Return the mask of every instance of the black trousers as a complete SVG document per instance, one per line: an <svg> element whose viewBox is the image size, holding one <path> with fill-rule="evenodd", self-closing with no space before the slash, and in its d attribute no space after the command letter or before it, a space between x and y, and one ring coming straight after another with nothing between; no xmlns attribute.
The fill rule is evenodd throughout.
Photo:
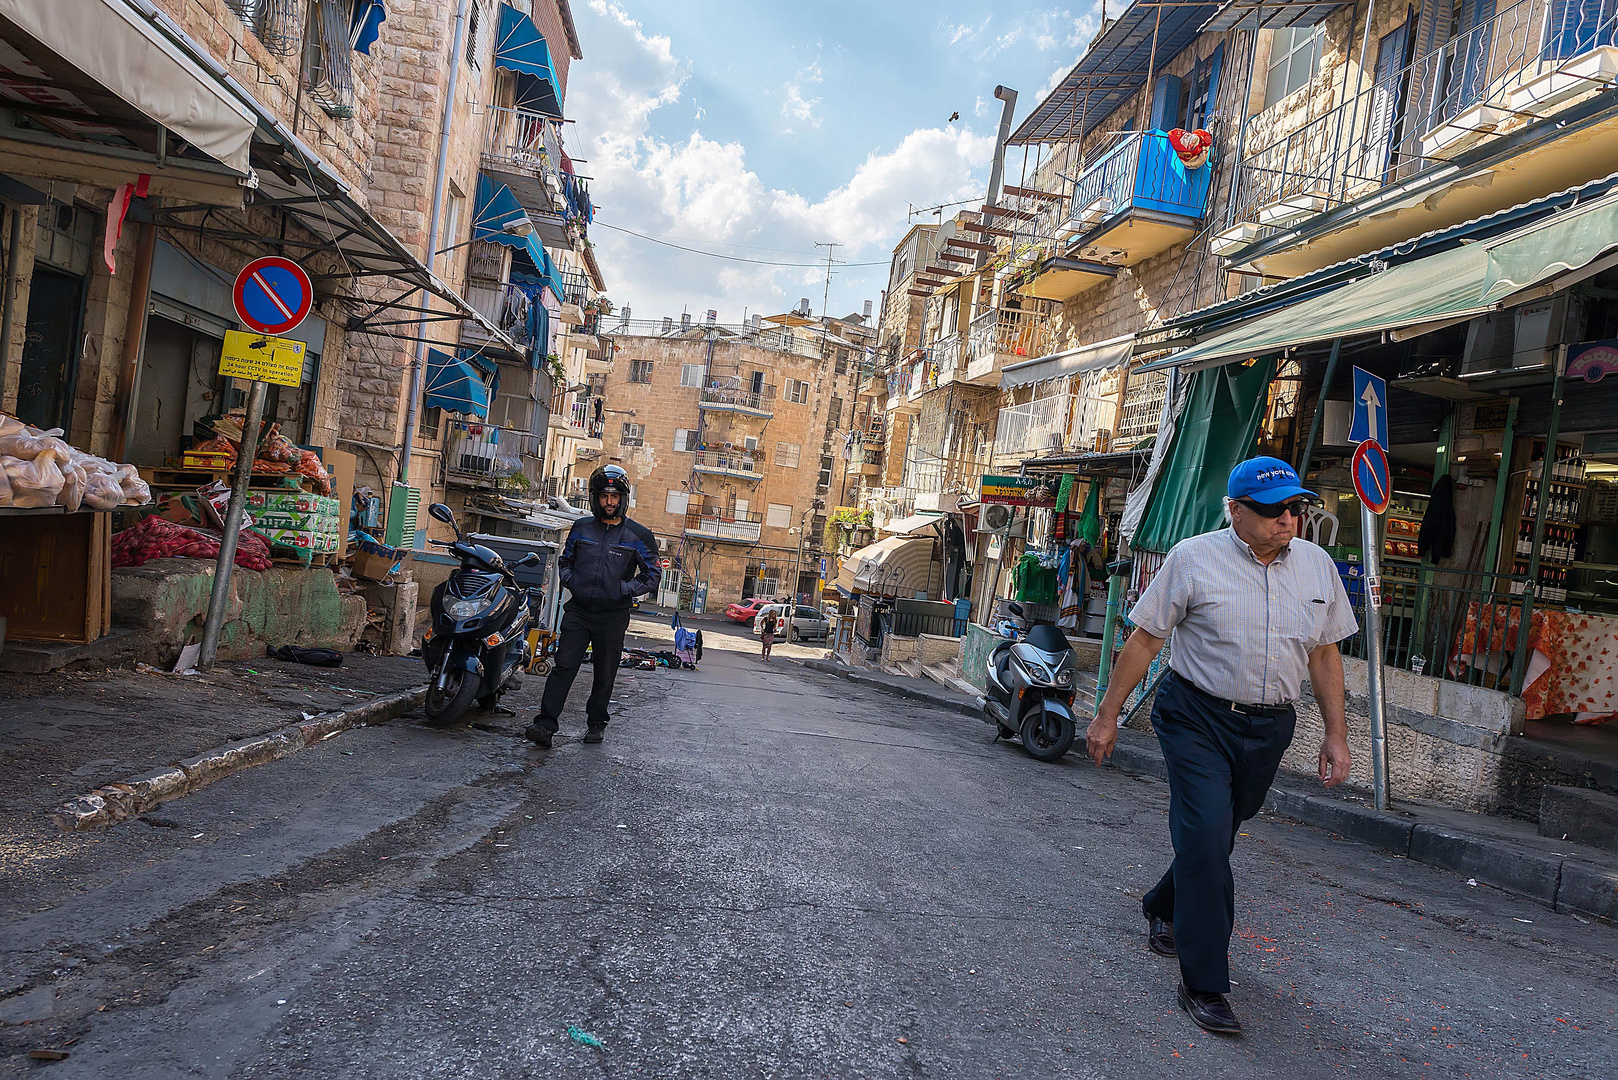
<svg viewBox="0 0 1618 1080"><path fill-rule="evenodd" d="M560 716L588 648L593 651L593 674L591 691L586 704L587 723L590 728L605 727L609 720L609 706L631 613L629 609L601 612L587 611L570 602L564 610L553 668L548 675L536 724L552 734L558 730Z"/></svg>
<svg viewBox="0 0 1618 1080"><path fill-rule="evenodd" d="M1289 706L1279 716L1256 718L1233 712L1172 673L1161 683L1151 717L1166 761L1171 797L1169 824L1175 857L1168 871L1142 901L1145 914L1172 922L1183 981L1189 990L1212 993L1229 992L1229 941L1234 925L1235 899L1230 857L1239 825L1257 814L1294 732L1295 714Z"/></svg>

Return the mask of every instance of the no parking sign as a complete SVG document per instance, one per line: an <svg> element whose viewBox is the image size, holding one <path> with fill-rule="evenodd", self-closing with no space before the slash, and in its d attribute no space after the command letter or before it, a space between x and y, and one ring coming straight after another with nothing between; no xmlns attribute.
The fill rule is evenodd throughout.
<svg viewBox="0 0 1618 1080"><path fill-rule="evenodd" d="M291 331L304 321L312 309L314 298L312 283L303 269L291 260L271 256L256 259L245 266L236 278L233 295L235 311L244 324L261 334L280 335Z"/></svg>

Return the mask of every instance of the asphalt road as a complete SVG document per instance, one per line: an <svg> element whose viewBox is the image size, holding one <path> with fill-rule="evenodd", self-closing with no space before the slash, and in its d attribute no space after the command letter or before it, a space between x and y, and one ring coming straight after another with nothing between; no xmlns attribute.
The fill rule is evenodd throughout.
<svg viewBox="0 0 1618 1080"><path fill-rule="evenodd" d="M1138 900L1167 860L1165 786L1077 760L1041 766L969 718L802 671L784 655L765 666L751 640L704 627L708 650L700 672L622 672L616 718L603 746L581 744L584 675L555 750L535 751L516 737L541 689L537 679L521 692L522 717L480 716L478 727L440 733L410 717L226 779L139 822L81 838L71 865L96 867L6 903L0 933L0 1068L6 1075L277 1078L756 1077L1612 1077L1618 1053L1618 933L1609 925L1560 914L1455 876L1278 820L1254 820L1239 841L1233 1002L1248 1027L1240 1040L1205 1036L1174 1005L1174 965L1146 952ZM65 1048L69 1058L47 1066L22 1057L31 1048ZM642 620L636 630L666 639L666 626Z"/></svg>

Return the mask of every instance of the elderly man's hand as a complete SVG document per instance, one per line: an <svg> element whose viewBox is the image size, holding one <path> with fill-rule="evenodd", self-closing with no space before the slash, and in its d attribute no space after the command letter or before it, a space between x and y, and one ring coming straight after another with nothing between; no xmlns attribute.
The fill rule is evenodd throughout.
<svg viewBox="0 0 1618 1080"><path fill-rule="evenodd" d="M1103 764L1111 757L1117 741L1118 729L1117 715L1108 715L1106 709L1098 712L1086 732L1087 750L1097 765Z"/></svg>
<svg viewBox="0 0 1618 1080"><path fill-rule="evenodd" d="M1346 739L1337 739L1329 738L1323 741L1319 759L1319 776L1324 785L1329 788L1337 786L1348 778L1351 764L1351 756Z"/></svg>

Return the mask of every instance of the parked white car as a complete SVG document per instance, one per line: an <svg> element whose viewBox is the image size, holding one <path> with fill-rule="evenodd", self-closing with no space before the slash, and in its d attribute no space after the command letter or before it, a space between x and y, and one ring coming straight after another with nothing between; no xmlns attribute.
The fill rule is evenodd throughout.
<svg viewBox="0 0 1618 1080"><path fill-rule="evenodd" d="M773 612L776 618L778 639L795 641L802 640L827 640L830 632L830 622L824 613L808 605L795 605L789 636L786 624L789 606L785 604L772 604L760 609L753 622L752 633L756 636L761 636L766 614Z"/></svg>

